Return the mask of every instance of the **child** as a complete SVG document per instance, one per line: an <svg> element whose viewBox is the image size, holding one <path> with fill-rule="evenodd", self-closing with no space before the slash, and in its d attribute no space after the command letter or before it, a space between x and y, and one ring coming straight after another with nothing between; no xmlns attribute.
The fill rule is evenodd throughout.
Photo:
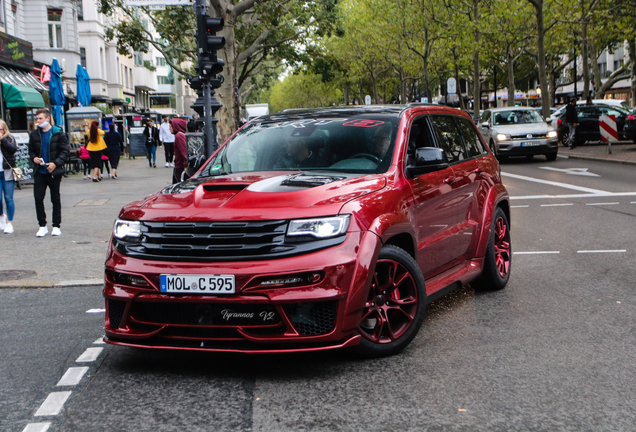
<svg viewBox="0 0 636 432"><path fill-rule="evenodd" d="M106 155L102 154L101 158L102 166L100 170L100 177L101 179L103 177L103 173L104 165L106 169L109 176L110 178L111 176L111 175L109 163L109 159Z"/></svg>
<svg viewBox="0 0 636 432"><path fill-rule="evenodd" d="M85 144L79 149L79 155L83 163L84 179L89 179L91 178L90 173L90 156Z"/></svg>

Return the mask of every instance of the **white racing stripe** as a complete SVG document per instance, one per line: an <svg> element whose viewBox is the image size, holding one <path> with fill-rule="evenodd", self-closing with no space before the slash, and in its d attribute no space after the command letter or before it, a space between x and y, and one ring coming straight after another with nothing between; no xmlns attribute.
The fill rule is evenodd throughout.
<svg viewBox="0 0 636 432"><path fill-rule="evenodd" d="M59 386L73 386L78 385L84 375L88 371L89 367L70 367L56 385Z"/></svg>
<svg viewBox="0 0 636 432"><path fill-rule="evenodd" d="M561 252L559 251L528 251L524 252L513 252L513 255L530 255L549 254L558 254Z"/></svg>
<svg viewBox="0 0 636 432"><path fill-rule="evenodd" d="M46 399L37 411L34 416L57 416L62 409L64 404L71 394L71 391L62 391L60 392L54 392L50 393Z"/></svg>
<svg viewBox="0 0 636 432"><path fill-rule="evenodd" d="M587 253L624 253L627 251L623 249L624 250L582 250L576 252L580 254Z"/></svg>
<svg viewBox="0 0 636 432"><path fill-rule="evenodd" d="M596 195L603 194L607 194L611 192L601 190L582 187L570 184L539 179L531 177L523 176L505 172L501 172L501 176L532 182L550 185L578 191L590 193Z"/></svg>
<svg viewBox="0 0 636 432"><path fill-rule="evenodd" d="M50 422L43 422L39 423L30 423L26 425L22 432L46 432L49 428L51 424Z"/></svg>
<svg viewBox="0 0 636 432"><path fill-rule="evenodd" d="M92 347L86 349L85 352L76 359L76 362L80 363L91 362L95 361L104 348L100 347Z"/></svg>

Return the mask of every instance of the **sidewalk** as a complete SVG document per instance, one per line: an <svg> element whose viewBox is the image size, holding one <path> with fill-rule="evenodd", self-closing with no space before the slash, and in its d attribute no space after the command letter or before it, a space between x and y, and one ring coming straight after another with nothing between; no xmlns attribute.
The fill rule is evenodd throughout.
<svg viewBox="0 0 636 432"><path fill-rule="evenodd" d="M567 147L559 146L559 156L567 156L574 159L578 159L597 160L617 163L630 164L636 164L636 143L624 141L612 144L612 154L608 154L608 146L606 143L598 144L588 144L577 147L570 151Z"/></svg>
<svg viewBox="0 0 636 432"><path fill-rule="evenodd" d="M22 190L15 189L14 197L16 210L13 224L16 231L8 236L0 232L0 287L42 287L99 285L103 283L104 262L114 221L124 205L132 201L142 199L170 184L172 175L172 168L165 168L163 153L160 147L157 157L157 168L149 168L146 157L138 157L133 160L122 158L118 170L118 181L106 177L98 183L83 179L83 174L73 175L63 179L61 187L62 215L61 237L50 237L52 212L48 190L45 201L49 234L41 239L35 237L38 227L35 211L32 185L24 185Z"/></svg>

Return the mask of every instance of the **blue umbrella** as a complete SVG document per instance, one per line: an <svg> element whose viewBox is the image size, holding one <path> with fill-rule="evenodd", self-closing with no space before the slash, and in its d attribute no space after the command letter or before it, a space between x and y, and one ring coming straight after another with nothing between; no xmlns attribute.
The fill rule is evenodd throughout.
<svg viewBox="0 0 636 432"><path fill-rule="evenodd" d="M91 104L91 99L90 78L86 69L87 68L83 68L84 81L85 91L85 96L86 98L84 106L90 106Z"/></svg>
<svg viewBox="0 0 636 432"><path fill-rule="evenodd" d="M81 64L78 64L76 71L76 81L77 101L80 106L86 106L85 103L86 98L85 91L86 87L84 83L85 81L84 72Z"/></svg>
<svg viewBox="0 0 636 432"><path fill-rule="evenodd" d="M51 75L49 83L50 99L53 109L53 117L57 126L62 126L64 122L63 107L65 101L65 97L63 92L61 70L57 59L53 59L51 67Z"/></svg>

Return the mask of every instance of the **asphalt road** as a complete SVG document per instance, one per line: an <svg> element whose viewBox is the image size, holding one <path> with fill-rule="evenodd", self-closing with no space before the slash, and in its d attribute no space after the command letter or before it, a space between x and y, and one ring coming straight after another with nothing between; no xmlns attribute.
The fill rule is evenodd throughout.
<svg viewBox="0 0 636 432"><path fill-rule="evenodd" d="M103 307L98 288L0 290L0 365L0 431L24 431L27 424L50 423L48 431L594 431L634 431L636 422L636 351L634 273L635 258L636 170L631 166L559 158L555 163L540 158L515 160L501 166L512 201L513 269L509 284L504 291L478 295L468 286L430 305L425 323L413 343L401 355L367 362L351 357L345 352L274 356L148 351L94 344L101 333L103 313L86 313L88 309ZM57 416L34 416L50 393L71 391ZM89 367L76 386L55 386L69 367ZM92 362L76 362L87 348L104 348Z"/></svg>

